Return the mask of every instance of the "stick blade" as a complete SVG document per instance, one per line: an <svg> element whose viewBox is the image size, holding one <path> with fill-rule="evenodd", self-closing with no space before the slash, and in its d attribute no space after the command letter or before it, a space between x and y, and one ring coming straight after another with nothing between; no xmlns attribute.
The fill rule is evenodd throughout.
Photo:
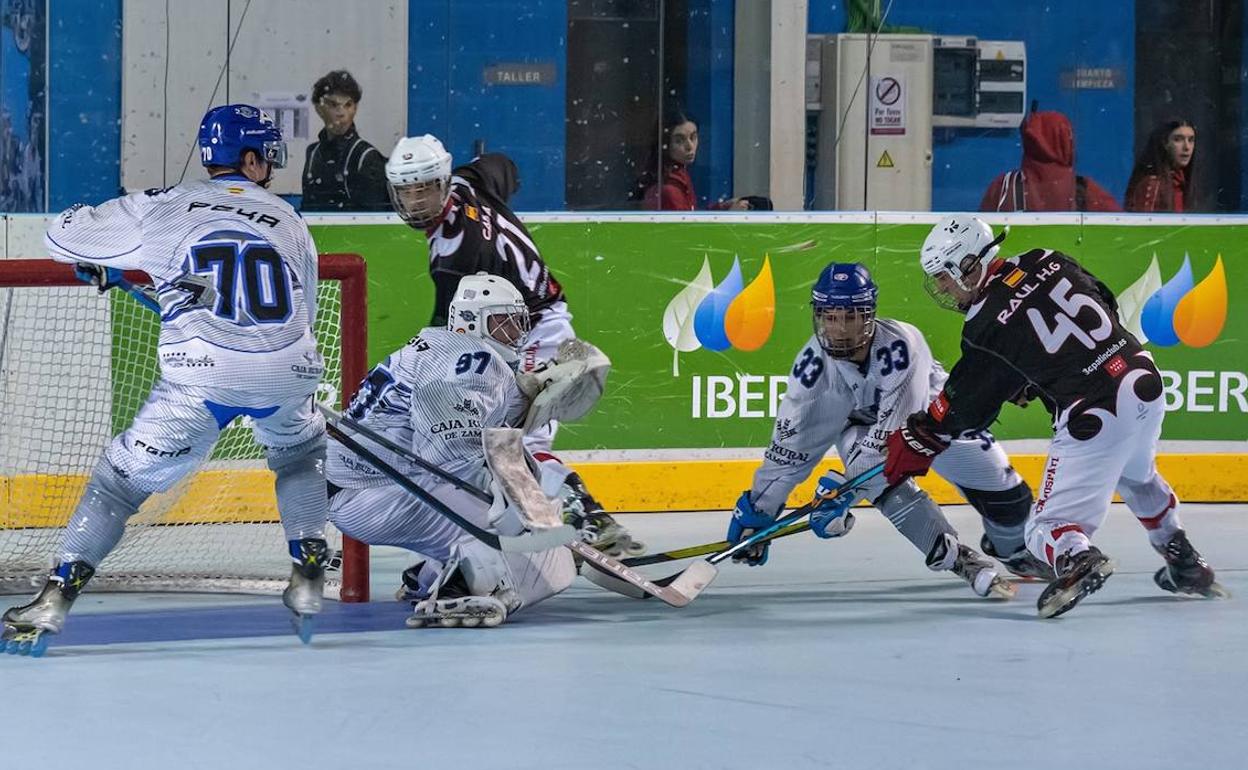
<svg viewBox="0 0 1248 770"><path fill-rule="evenodd" d="M686 597L691 601L697 597L702 591L714 581L718 574L718 569L708 561L702 560L696 562L677 575L674 580L670 583L670 587Z"/></svg>
<svg viewBox="0 0 1248 770"><path fill-rule="evenodd" d="M543 551L569 544L580 537L575 528L567 524L554 527L547 527L535 528L525 534L517 536L499 536L499 550L506 552L519 553L527 553Z"/></svg>
<svg viewBox="0 0 1248 770"><path fill-rule="evenodd" d="M590 561L586 561L585 565L580 574L588 581L606 590L635 599L646 599L650 594L641 588L615 576L603 570Z"/></svg>

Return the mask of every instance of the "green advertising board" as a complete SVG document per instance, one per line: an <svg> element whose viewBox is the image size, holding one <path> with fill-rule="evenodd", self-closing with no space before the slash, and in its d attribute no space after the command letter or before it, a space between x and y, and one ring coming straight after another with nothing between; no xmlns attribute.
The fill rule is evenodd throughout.
<svg viewBox="0 0 1248 770"><path fill-rule="evenodd" d="M613 216L599 221L576 216L531 217L528 224L549 265L564 285L578 334L600 346L615 362L606 394L593 414L561 431L557 446L564 449L635 449L756 447L764 445L794 357L810 337L809 287L828 261L864 262L880 286L880 315L910 322L924 331L936 356L949 367L957 360L961 316L938 308L926 295L916 255L935 215L856 216L688 217ZM1242 291L1248 290L1248 260L1240 253L1248 225L1221 219L1186 218L1181 225L1134 218L1015 218L1002 252L1010 255L1040 246L1072 255L1119 294L1140 322L1155 332L1148 343L1166 377L1167 419L1164 439L1241 440L1248 436L1248 323ZM370 360L375 362L403 343L430 318L432 295L424 236L396 223L316 224L312 228L320 251L362 253L369 265ZM1035 405L1026 410L1007 407L996 430L1002 438L1047 438L1049 417Z"/></svg>

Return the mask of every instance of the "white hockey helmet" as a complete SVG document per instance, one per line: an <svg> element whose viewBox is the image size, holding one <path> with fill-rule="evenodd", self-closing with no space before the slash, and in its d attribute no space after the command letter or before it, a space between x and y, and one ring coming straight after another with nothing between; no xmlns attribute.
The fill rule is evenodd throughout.
<svg viewBox="0 0 1248 770"><path fill-rule="evenodd" d="M1001 243L1008 232L1008 226L995 238L991 227L980 218L969 215L955 214L944 218L931 229L920 251L920 264L926 276L925 287L936 302L944 307L966 311L988 276L987 266L996 258Z"/></svg>
<svg viewBox="0 0 1248 770"><path fill-rule="evenodd" d="M449 195L452 170L452 157L437 138L429 134L417 137L404 137L396 144L387 161L385 169L390 197L396 213L408 224L422 229L434 225L441 216Z"/></svg>
<svg viewBox="0 0 1248 770"><path fill-rule="evenodd" d="M526 342L530 331L530 315L522 295L517 288L505 279L483 272L462 277L449 306L447 328L451 331L481 338L501 353L508 362L515 361Z"/></svg>

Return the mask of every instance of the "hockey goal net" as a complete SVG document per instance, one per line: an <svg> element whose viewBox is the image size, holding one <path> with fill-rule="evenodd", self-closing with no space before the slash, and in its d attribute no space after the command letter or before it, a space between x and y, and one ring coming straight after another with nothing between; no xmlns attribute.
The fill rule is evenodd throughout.
<svg viewBox="0 0 1248 770"><path fill-rule="evenodd" d="M159 323L155 315L121 290L104 294L76 280L71 267L48 260L0 260L0 593L24 593L42 584L60 537L98 459L113 436L127 427L158 377L156 351ZM205 463L171 490L151 497L129 521L122 542L98 568L93 590L270 592L285 587L291 565L277 513L272 474L242 417L225 428ZM320 399L342 406L366 372L365 263L358 255L332 254L320 256L316 335L327 366ZM344 538L331 527L327 536L331 549L343 551L342 564L328 575L327 593L348 601L368 601L368 552L364 546ZM147 283L142 273L128 277Z"/></svg>

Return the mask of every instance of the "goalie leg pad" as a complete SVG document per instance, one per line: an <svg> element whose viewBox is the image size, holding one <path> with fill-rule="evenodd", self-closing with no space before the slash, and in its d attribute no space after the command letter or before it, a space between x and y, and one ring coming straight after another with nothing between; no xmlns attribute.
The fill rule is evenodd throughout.
<svg viewBox="0 0 1248 770"><path fill-rule="evenodd" d="M523 446L523 437L520 430L509 428L491 428L483 431L483 445L486 462L492 475L491 486L495 492L495 505L491 512L491 521L500 521L502 511L498 510L505 504L519 516L523 524L530 528L543 528L561 526L562 522L558 504L547 496L539 485Z"/></svg>
<svg viewBox="0 0 1248 770"><path fill-rule="evenodd" d="M569 587L577 574L571 552L566 548L561 547L533 553L504 553L494 550L475 540L464 540L457 548L458 568L472 595L491 596L506 604L509 614L555 595Z"/></svg>
<svg viewBox="0 0 1248 770"><path fill-rule="evenodd" d="M97 464L62 538L57 559L62 563L84 562L89 565L99 565L123 537L128 518L134 514L149 495L119 471L105 456Z"/></svg>
<svg viewBox="0 0 1248 770"><path fill-rule="evenodd" d="M278 512L288 541L323 537L328 511L327 489L324 474L324 466L326 455L326 440L323 432L310 439L290 447L270 447L267 451L268 466L276 474L275 484Z"/></svg>

